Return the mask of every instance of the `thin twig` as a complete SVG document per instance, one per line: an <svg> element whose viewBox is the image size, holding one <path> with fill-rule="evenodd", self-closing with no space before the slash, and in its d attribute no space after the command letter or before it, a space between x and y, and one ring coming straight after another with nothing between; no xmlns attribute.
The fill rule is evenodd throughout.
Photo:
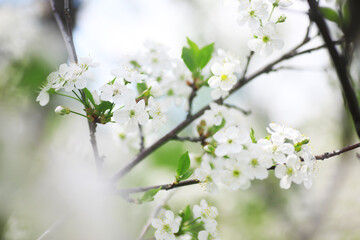
<svg viewBox="0 0 360 240"><path fill-rule="evenodd" d="M341 154L355 149L360 147L360 143L359 143L345 147L342 149L331 152L327 152L323 154L315 156L316 159L319 160L324 160Z"/></svg>
<svg viewBox="0 0 360 240"><path fill-rule="evenodd" d="M134 193L145 192L152 189L157 189L161 188L161 190L169 190L181 187L186 186L192 185L200 183L200 181L196 179L192 179L188 180L182 181L178 183L174 183L159 185L152 186L146 187L140 187L125 189L119 189L115 191L120 194L127 193L127 194Z"/></svg>
<svg viewBox="0 0 360 240"><path fill-rule="evenodd" d="M54 229L55 229L64 222L65 218L69 215L69 211L65 213L56 220L45 232L41 234L41 236L36 239L38 240L42 240L46 238L52 233L53 233Z"/></svg>
<svg viewBox="0 0 360 240"><path fill-rule="evenodd" d="M95 159L95 162L99 176L101 176L102 169L103 159L99 154L96 138L95 133L96 133L96 129L97 125L95 121L92 122L88 121L89 125L90 135L90 141L92 146Z"/></svg>
<svg viewBox="0 0 360 240"><path fill-rule="evenodd" d="M239 107L232 104L227 103L223 103L223 105L229 108L232 108L237 110L241 112L245 115L249 115L251 114L251 110L245 110Z"/></svg>
<svg viewBox="0 0 360 240"><path fill-rule="evenodd" d="M139 123L138 127L139 125L139 129L140 143L140 152L144 150L145 146L145 141L143 132L143 128L142 127Z"/></svg>
<svg viewBox="0 0 360 240"><path fill-rule="evenodd" d="M193 82L191 86L192 90L189 96L188 101L188 111L187 118L191 117L192 113L192 106L194 98L196 97L197 91L195 84L195 78L194 80L194 84Z"/></svg>
<svg viewBox="0 0 360 240"><path fill-rule="evenodd" d="M254 54L254 51L250 51L250 53L247 58L246 65L243 72L242 78L245 78L246 75L250 64L250 62Z"/></svg>
<svg viewBox="0 0 360 240"><path fill-rule="evenodd" d="M201 137L185 137L177 136L177 135L173 137L172 140L181 141L197 142L200 142L204 139Z"/></svg>

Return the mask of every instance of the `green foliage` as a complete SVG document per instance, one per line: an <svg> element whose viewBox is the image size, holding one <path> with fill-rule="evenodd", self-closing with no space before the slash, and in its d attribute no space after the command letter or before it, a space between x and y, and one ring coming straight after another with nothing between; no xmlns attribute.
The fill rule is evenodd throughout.
<svg viewBox="0 0 360 240"><path fill-rule="evenodd" d="M190 162L191 164L190 158L188 152L186 152L179 158L178 163L176 174L176 181L179 182L187 179L192 175L193 171L194 170L189 169L190 167Z"/></svg>
<svg viewBox="0 0 360 240"><path fill-rule="evenodd" d="M339 15L337 11L331 8L325 7L321 7L319 8L321 15L322 13L323 17L330 21L337 23L340 27L341 23L341 20Z"/></svg>
<svg viewBox="0 0 360 240"><path fill-rule="evenodd" d="M215 125L209 128L207 134L209 136L213 136L213 135L224 127L226 123L226 121L223 117L221 124L218 126Z"/></svg>
<svg viewBox="0 0 360 240"><path fill-rule="evenodd" d="M93 97L90 91L86 88L84 88L83 91L87 99L90 100L90 101L93 105L94 107L96 105Z"/></svg>
<svg viewBox="0 0 360 240"><path fill-rule="evenodd" d="M139 203L141 203L150 202L154 200L154 196L161 190L161 187L156 189L151 189L144 193L144 194L139 200L138 198Z"/></svg>
<svg viewBox="0 0 360 240"><path fill-rule="evenodd" d="M177 165L177 161L176 160L184 153L185 149L184 145L186 145L182 142L178 142L170 141L155 151L151 156L152 161L153 161L157 168L158 167L163 167L167 168L171 170L175 169Z"/></svg>
<svg viewBox="0 0 360 240"><path fill-rule="evenodd" d="M181 56L185 64L190 71L191 71L194 78L200 77L201 73L201 71L207 64L210 60L213 52L214 50L214 43L212 43L200 49L199 48L196 43L195 43L188 38L187 37L187 41L190 48L183 47L182 52L182 56Z"/></svg>
<svg viewBox="0 0 360 240"><path fill-rule="evenodd" d="M255 133L253 129L251 127L250 137L253 143L257 143L255 136Z"/></svg>
<svg viewBox="0 0 360 240"><path fill-rule="evenodd" d="M203 230L204 230L203 222L196 221L199 219L194 219L194 218L193 214L189 205L188 205L181 211L180 211L179 215L182 219L180 225L178 233L174 234L177 236L180 236L188 233L189 234L191 235L192 239L198 239L198 233Z"/></svg>

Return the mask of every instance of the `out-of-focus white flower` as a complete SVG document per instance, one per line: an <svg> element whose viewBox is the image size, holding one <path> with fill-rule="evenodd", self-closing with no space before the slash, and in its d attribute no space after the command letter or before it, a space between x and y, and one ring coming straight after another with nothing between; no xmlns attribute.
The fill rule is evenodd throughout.
<svg viewBox="0 0 360 240"><path fill-rule="evenodd" d="M226 159L224 167L226 167L221 171L220 175L220 179L221 181L228 189L233 190L243 189L244 190L250 187L250 182L248 172L248 166L245 162L239 161L232 159Z"/></svg>
<svg viewBox="0 0 360 240"><path fill-rule="evenodd" d="M126 125L126 129L130 132L136 131L137 127L138 129L138 124L142 125L146 124L149 119L149 116L145 109L145 102L144 100L140 100L139 102L133 105L129 105L114 112L114 119L115 119L117 123Z"/></svg>
<svg viewBox="0 0 360 240"><path fill-rule="evenodd" d="M174 213L172 211L168 210L165 213L165 218L152 218L151 221L152 226L156 229L155 234L155 236L156 240L175 240L176 238L174 234L178 232L181 220L181 217L174 217Z"/></svg>
<svg viewBox="0 0 360 240"><path fill-rule="evenodd" d="M167 119L166 116L163 111L163 108L159 102L158 102L151 96L148 100L147 110L152 119L151 120L151 121L156 130L157 129L166 122Z"/></svg>
<svg viewBox="0 0 360 240"><path fill-rule="evenodd" d="M122 65L121 68L118 68L111 71L111 72L114 76L118 78L122 78L129 82L141 83L142 81L146 79L146 75L140 73L130 65Z"/></svg>
<svg viewBox="0 0 360 240"><path fill-rule="evenodd" d="M100 99L104 101L112 101L120 106L126 105L130 105L134 104L135 99L136 95L135 91L129 88L128 88L119 81L121 80L116 79L112 84L111 82L100 87Z"/></svg>
<svg viewBox="0 0 360 240"><path fill-rule="evenodd" d="M202 199L200 203L200 205L194 205L193 209L193 213L195 218L201 218L201 221L205 222L204 223L205 229L212 231L216 229L217 223L215 219L217 217L218 213L218 211L216 207L208 205L209 204L205 201L207 200Z"/></svg>
<svg viewBox="0 0 360 240"><path fill-rule="evenodd" d="M208 159L204 157L201 163L201 164L200 168L197 168L194 173L195 178L199 180L201 183L205 183L207 192L214 194L218 192L218 187L216 183L216 180L218 176L218 172L214 169L213 170Z"/></svg>
<svg viewBox="0 0 360 240"><path fill-rule="evenodd" d="M218 233L215 229L215 231L209 231L203 230L198 233L198 240L220 240L220 238Z"/></svg>
<svg viewBox="0 0 360 240"><path fill-rule="evenodd" d="M217 126L221 125L222 122L225 114L228 110L226 107L217 104L213 102L211 103L210 104L210 110L206 110L203 118L205 119L208 126L213 126L213 125Z"/></svg>
<svg viewBox="0 0 360 240"><path fill-rule="evenodd" d="M271 134L271 140L276 143L282 143L287 139L295 141L295 140L300 138L301 136L300 132L299 131L289 127L285 126L284 124L270 123L268 128L267 129L268 133Z"/></svg>

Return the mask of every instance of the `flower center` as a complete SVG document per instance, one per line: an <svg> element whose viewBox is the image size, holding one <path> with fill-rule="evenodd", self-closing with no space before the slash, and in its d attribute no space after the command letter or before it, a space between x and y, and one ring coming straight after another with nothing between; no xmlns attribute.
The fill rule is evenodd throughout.
<svg viewBox="0 0 360 240"><path fill-rule="evenodd" d="M171 233L171 227L167 224L166 223L163 227L164 231L167 232Z"/></svg>
<svg viewBox="0 0 360 240"><path fill-rule="evenodd" d="M259 164L257 159L253 158L255 159L252 159L250 163L251 165L251 166L255 167Z"/></svg>
<svg viewBox="0 0 360 240"><path fill-rule="evenodd" d="M241 173L239 170L234 170L233 173L234 178L235 177L239 177Z"/></svg>
<svg viewBox="0 0 360 240"><path fill-rule="evenodd" d="M288 168L286 174L290 176L293 175L294 171L293 168Z"/></svg>
<svg viewBox="0 0 360 240"><path fill-rule="evenodd" d="M224 74L222 75L221 76L221 81L224 81L228 79L228 76Z"/></svg>
<svg viewBox="0 0 360 240"><path fill-rule="evenodd" d="M264 43L268 43L270 40L271 39L267 36L264 36L262 39L262 40Z"/></svg>
<svg viewBox="0 0 360 240"><path fill-rule="evenodd" d="M133 118L134 117L136 113L135 114L135 110L130 110L129 114L130 118Z"/></svg>
<svg viewBox="0 0 360 240"><path fill-rule="evenodd" d="M253 10L252 9L249 13L250 16L255 17L256 17L255 11Z"/></svg>

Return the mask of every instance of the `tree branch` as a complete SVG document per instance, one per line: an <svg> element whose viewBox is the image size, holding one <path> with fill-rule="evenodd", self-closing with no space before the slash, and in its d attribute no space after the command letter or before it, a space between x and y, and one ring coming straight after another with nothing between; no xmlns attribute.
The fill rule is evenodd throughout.
<svg viewBox="0 0 360 240"><path fill-rule="evenodd" d="M141 187L125 189L120 189L116 190L116 193L121 195L135 193L145 192L152 189L157 189L161 187L161 190L170 190L172 189L196 184L201 183L199 180L195 179L189 179L191 180L180 181L182 182L168 184L151 186L145 187ZM354 144L332 152L326 152L320 155L318 155L314 156L316 160L324 160L341 154L355 149L360 147L360 143L355 143L357 144ZM276 166L276 165L273 166L269 168L267 169L269 170L274 170Z"/></svg>
<svg viewBox="0 0 360 240"><path fill-rule="evenodd" d="M203 115L206 110L210 109L210 105L206 105L196 113L192 115L187 118L172 130L164 136L150 146L139 153L134 159L113 175L110 179L111 182L114 183L125 175L134 167L153 152L155 150L160 147L167 142L172 139L181 131L193 122L194 120ZM310 41L309 34L311 23L302 42L297 45L292 49L277 59L271 62L265 66L248 77L242 78L238 81L230 91L228 97L233 93L238 90L244 86L252 80L263 74L271 72L275 66L281 62L302 54L302 52L298 52L298 49L305 45ZM222 101L220 100L213 101L218 104Z"/></svg>
<svg viewBox="0 0 360 240"><path fill-rule="evenodd" d="M348 72L347 68L346 59L340 55L335 47L331 38L329 30L326 24L324 19L321 14L319 9L318 4L315 0L307 0L310 8L310 16L317 26L328 50L336 71L338 77L340 81L344 95L344 99L348 106L353 120L358 137L360 137L360 111L357 97L351 82L350 74Z"/></svg>

